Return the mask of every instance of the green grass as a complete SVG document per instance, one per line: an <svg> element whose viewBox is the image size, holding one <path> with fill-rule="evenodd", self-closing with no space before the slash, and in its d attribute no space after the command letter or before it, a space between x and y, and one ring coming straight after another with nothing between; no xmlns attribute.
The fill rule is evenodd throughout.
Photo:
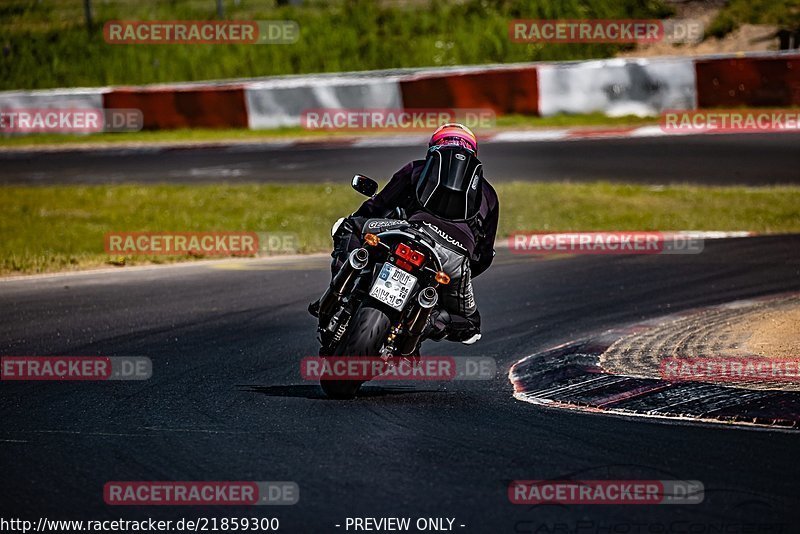
<svg viewBox="0 0 800 534"><path fill-rule="evenodd" d="M601 127L606 126L634 126L658 123L659 117L642 117L630 115L610 117L603 113L597 111L596 113L571 115L567 114L560 114L548 117L540 117L521 115L513 115L497 116L496 123L497 128L549 128L583 126Z"/></svg>
<svg viewBox="0 0 800 534"><path fill-rule="evenodd" d="M553 183L517 183L501 184L497 187L501 200L500 233L506 235L514 231L535 230L555 231L566 230L746 230L764 233L800 232L800 186L753 188L742 187L668 186L651 186L601 183L579 184Z"/></svg>
<svg viewBox="0 0 800 534"><path fill-rule="evenodd" d="M103 238L107 232L144 231L172 232L209 231L295 232L301 252L327 251L330 246L329 227L336 218L354 210L363 199L346 185L321 184L317 185L94 186L0 187L0 202L4 207L0 220L0 274L30 273L71 270L104 265L119 260L104 253ZM800 187L775 187L763 188L683 186L657 187L603 183L516 183L499 184L497 188L501 201L500 235L529 230L747 230L767 233L800 232ZM180 261L190 257L126 257L125 264Z"/></svg>
<svg viewBox="0 0 800 534"><path fill-rule="evenodd" d="M350 130L327 131L323 130L309 130L297 127L268 130L221 129L192 129L90 134L35 134L4 137L0 137L0 147L14 147L46 145L82 144L95 143L102 144L223 142L273 140L289 138L307 138L318 139L332 137L344 137L358 135L381 135L381 132L370 132ZM580 115L559 115L551 117L542 117L515 115L497 117L496 125L498 129L541 128L585 126L628 126L657 123L658 119L653 117L642 118L634 116L608 117L601 113ZM396 136L396 131L384 132ZM479 137L483 132L475 130Z"/></svg>
<svg viewBox="0 0 800 534"><path fill-rule="evenodd" d="M708 26L706 34L716 37L722 37L738 28L742 24L770 24L789 29L800 29L800 0L730 0L720 11Z"/></svg>
<svg viewBox="0 0 800 534"><path fill-rule="evenodd" d="M276 7L272 1L258 0L224 1L226 20L295 20L300 26L300 40L291 45L110 45L103 40L102 27L107 20L210 20L216 17L214 0L92 0L95 14L94 30L86 31L81 0L4 0L0 6L0 31L3 35L0 59L0 89L25 89L221 79L269 75L542 60L563 60L609 57L628 45L588 44L514 44L508 37L508 24L512 19L661 18L673 13L662 0L465 0L461 2L423 1L398 2L371 0L307 0L300 6Z"/></svg>
<svg viewBox="0 0 800 534"><path fill-rule="evenodd" d="M87 144L96 143L105 144L165 143L180 142L192 143L238 141L277 140L285 138L305 137L318 138L322 137L347 135L348 132L328 132L321 130L306 130L299 127L268 130L226 129L200 129L152 130L136 132L81 134L67 134L47 133L0 137L0 147L7 147L37 145Z"/></svg>

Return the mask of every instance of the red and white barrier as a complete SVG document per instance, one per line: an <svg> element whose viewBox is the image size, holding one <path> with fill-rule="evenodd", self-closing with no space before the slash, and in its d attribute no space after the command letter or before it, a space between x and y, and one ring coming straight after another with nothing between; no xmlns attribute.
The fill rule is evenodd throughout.
<svg viewBox="0 0 800 534"><path fill-rule="evenodd" d="M695 61L698 101L698 108L731 107L785 107L800 106L800 55L781 54L771 57L746 57L699 59Z"/></svg>
<svg viewBox="0 0 800 534"><path fill-rule="evenodd" d="M108 92L110 88L81 88L79 89L62 89L27 91L16 91L0 92L0 110L33 109L103 109L103 95Z"/></svg>
<svg viewBox="0 0 800 534"><path fill-rule="evenodd" d="M271 80L250 83L245 86L244 92L247 106L248 123L249 129L264 129L300 125L303 112L310 109L354 109L401 109L403 106L398 79L393 76L368 78L360 77L295 78Z"/></svg>
<svg viewBox="0 0 800 534"><path fill-rule="evenodd" d="M172 84L147 86L0 92L0 111L23 108L54 109L82 108L103 109L118 108L142 110L145 129L206 128L240 128L259 129L299 125L304 111L312 109L486 109L498 114L549 115L600 112L610 115L657 115L668 109L686 110L717 107L762 106L783 107L800 105L800 54L772 53L691 58L621 58L595 61L477 66L435 69L413 69L328 75L275 77L243 81Z"/></svg>
<svg viewBox="0 0 800 534"><path fill-rule="evenodd" d="M474 71L411 75L400 81L404 108L478 109L489 109L498 114L518 114L535 115L539 114L539 99L537 77L537 67L530 65Z"/></svg>
<svg viewBox="0 0 800 534"><path fill-rule="evenodd" d="M142 111L144 122L143 128L151 130L190 128L248 128L248 113L244 93L244 88L240 85L215 85L182 87L166 86L114 88L103 95L103 107L107 109L137 109Z"/></svg>
<svg viewBox="0 0 800 534"><path fill-rule="evenodd" d="M694 65L690 58L657 59L617 59L541 65L537 67L539 84L539 114L543 116L562 114L583 114L600 112L610 116L636 115L641 116L655 116L668 109L694 109L697 96Z"/></svg>

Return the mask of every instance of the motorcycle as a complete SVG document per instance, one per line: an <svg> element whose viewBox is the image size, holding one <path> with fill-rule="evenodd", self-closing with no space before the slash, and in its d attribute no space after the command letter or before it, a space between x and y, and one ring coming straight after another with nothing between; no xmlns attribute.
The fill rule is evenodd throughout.
<svg viewBox="0 0 800 534"><path fill-rule="evenodd" d="M352 250L319 301L318 326L322 357L347 358L378 358L387 365L413 365L417 361L425 327L439 300L439 289L450 283L450 277L443 271L441 261L436 253L437 242L422 230L419 223L406 221L402 210L397 209L393 218L375 218L367 220L362 228L363 246ZM329 374L322 374L320 384L327 396L338 399L353 399L365 380L344 380ZM364 175L355 175L351 185L357 191L371 198L377 192L378 184Z"/></svg>

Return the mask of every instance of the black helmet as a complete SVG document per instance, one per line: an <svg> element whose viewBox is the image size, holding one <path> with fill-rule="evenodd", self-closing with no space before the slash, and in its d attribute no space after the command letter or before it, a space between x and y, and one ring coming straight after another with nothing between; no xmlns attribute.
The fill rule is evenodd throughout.
<svg viewBox="0 0 800 534"><path fill-rule="evenodd" d="M476 216L480 207L483 179L482 164L471 150L455 145L432 146L428 151L424 167L416 183L416 197L423 209L443 219L458 221L468 220Z"/></svg>

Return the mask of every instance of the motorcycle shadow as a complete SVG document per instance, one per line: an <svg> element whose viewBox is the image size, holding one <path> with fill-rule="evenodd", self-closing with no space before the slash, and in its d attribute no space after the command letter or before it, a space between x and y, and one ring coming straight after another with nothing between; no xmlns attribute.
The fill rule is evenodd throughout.
<svg viewBox="0 0 800 534"><path fill-rule="evenodd" d="M332 400L327 397L318 384L306 384L302 385L277 385L273 386L257 385L242 385L238 388L243 391L262 394L275 397L302 398L317 400ZM447 393L443 388L434 389L432 388L420 389L413 386L391 385L378 385L366 384L359 389L358 398L371 398L413 394Z"/></svg>

